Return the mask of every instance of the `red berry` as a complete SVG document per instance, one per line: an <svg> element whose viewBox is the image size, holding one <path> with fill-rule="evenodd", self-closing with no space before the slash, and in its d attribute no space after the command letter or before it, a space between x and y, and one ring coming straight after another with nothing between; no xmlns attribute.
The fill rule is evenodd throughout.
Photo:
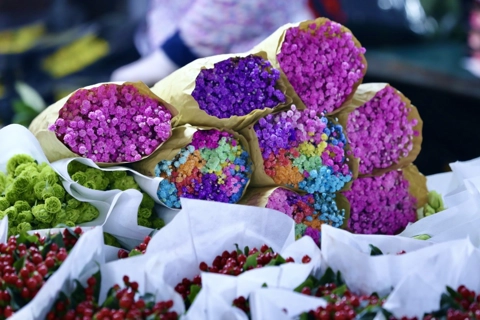
<svg viewBox="0 0 480 320"><path fill-rule="evenodd" d="M305 264L310 262L311 260L311 258L307 255L305 255L302 259L302 263L306 263Z"/></svg>
<svg viewBox="0 0 480 320"><path fill-rule="evenodd" d="M145 251L147 247L148 246L144 243L141 243L138 247L139 250L141 251Z"/></svg>
<svg viewBox="0 0 480 320"><path fill-rule="evenodd" d="M269 246L265 244L263 245L262 245L260 250L263 254L264 253L269 249Z"/></svg>
<svg viewBox="0 0 480 320"><path fill-rule="evenodd" d="M138 283L139 282L132 282L131 281L130 286L133 291L137 291L139 286Z"/></svg>
<svg viewBox="0 0 480 320"><path fill-rule="evenodd" d="M96 281L95 277L90 277L89 279L88 277L87 283L89 287L91 287L95 286L96 282Z"/></svg>
<svg viewBox="0 0 480 320"><path fill-rule="evenodd" d="M13 314L13 310L11 306L7 305L5 308L3 313L6 318L8 318L12 316Z"/></svg>
<svg viewBox="0 0 480 320"><path fill-rule="evenodd" d="M78 235L81 235L83 232L81 228L80 227L76 227L74 230L74 233Z"/></svg>
<svg viewBox="0 0 480 320"><path fill-rule="evenodd" d="M55 252L58 251L58 245L56 243L52 243L50 248L50 252L51 251Z"/></svg>
<svg viewBox="0 0 480 320"><path fill-rule="evenodd" d="M126 296L124 296L120 299L119 304L122 309L129 310L132 304L132 303L131 299Z"/></svg>
<svg viewBox="0 0 480 320"><path fill-rule="evenodd" d="M288 257L286 260L286 263L290 263L295 262L293 258L292 257Z"/></svg>
<svg viewBox="0 0 480 320"><path fill-rule="evenodd" d="M129 277L126 275L123 276L123 281L125 285L128 285L129 283Z"/></svg>
<svg viewBox="0 0 480 320"><path fill-rule="evenodd" d="M55 263L54 259L51 257L47 257L45 260L45 266L46 264L47 268L51 268L54 267Z"/></svg>
<svg viewBox="0 0 480 320"><path fill-rule="evenodd" d="M119 249L118 254L117 252L117 257L120 259L128 258L129 254L128 251L127 251L123 249Z"/></svg>
<svg viewBox="0 0 480 320"><path fill-rule="evenodd" d="M201 262L199 265L199 269L202 271L206 271L208 270L208 266L205 262Z"/></svg>
<svg viewBox="0 0 480 320"><path fill-rule="evenodd" d="M151 237L149 236L147 236L145 237L143 242L147 245L148 245L151 239Z"/></svg>

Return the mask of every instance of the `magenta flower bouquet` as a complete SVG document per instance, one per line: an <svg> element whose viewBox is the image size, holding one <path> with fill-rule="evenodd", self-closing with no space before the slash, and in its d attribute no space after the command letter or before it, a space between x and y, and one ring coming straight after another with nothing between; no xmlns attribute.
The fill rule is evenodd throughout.
<svg viewBox="0 0 480 320"><path fill-rule="evenodd" d="M418 170L413 164L401 170L396 170L387 172L380 176L359 178L354 181L350 190L343 193L350 203L350 218L348 222L348 227L353 233L368 234L381 234L392 235L401 232L409 223L417 221L417 209L423 207L427 202L427 197L428 193L426 185L426 178L418 172Z"/></svg>
<svg viewBox="0 0 480 320"><path fill-rule="evenodd" d="M360 176L380 175L388 171L397 169L407 166L415 160L420 151L422 139L422 121L417 110L404 95L387 84L379 83L361 84L356 93L352 102L339 117L346 123L346 132L355 157L359 158L359 172Z"/></svg>
<svg viewBox="0 0 480 320"><path fill-rule="evenodd" d="M279 67L286 75L291 84L308 109L321 113L332 114L340 111L353 96L356 89L360 84L366 72L367 64L364 54L365 50L353 35L350 30L339 24L324 18L319 18L312 21L305 21L298 24L288 24L280 28L268 38L252 50L253 52L262 50L267 52L268 56L274 67Z"/></svg>
<svg viewBox="0 0 480 320"><path fill-rule="evenodd" d="M303 104L282 72L272 66L271 62L267 60L265 53L247 54L222 55L199 59L178 70L155 85L151 90L177 107L181 115L180 124L187 124L199 126L223 128L239 130L256 121L267 114L278 112L287 108L293 103L297 104L298 108L305 109Z"/></svg>
<svg viewBox="0 0 480 320"><path fill-rule="evenodd" d="M248 146L244 138L236 133L224 130L209 128L200 129L196 127L182 126L174 129L172 137L151 157L134 165L135 169L146 175L163 178L159 185L157 193L158 199L169 208L180 208L180 197L187 198L214 201L228 203L235 203L240 200L250 180L252 169Z"/></svg>
<svg viewBox="0 0 480 320"><path fill-rule="evenodd" d="M321 228L323 224L330 225L337 228L346 227L349 216L349 205L347 200L342 194L328 193L301 194L285 188L279 187L268 187L266 188L249 188L242 199L239 203L247 205L273 209L281 212L292 218L295 222L295 235L297 239L303 236L310 236L318 246L320 244Z"/></svg>
<svg viewBox="0 0 480 320"><path fill-rule="evenodd" d="M153 93L141 82L117 84L109 83L101 84L79 89L67 97L50 106L33 121L30 128L37 138L50 161L73 157L85 157L103 165L135 162L148 157L170 137L172 125L176 122L177 110Z"/></svg>

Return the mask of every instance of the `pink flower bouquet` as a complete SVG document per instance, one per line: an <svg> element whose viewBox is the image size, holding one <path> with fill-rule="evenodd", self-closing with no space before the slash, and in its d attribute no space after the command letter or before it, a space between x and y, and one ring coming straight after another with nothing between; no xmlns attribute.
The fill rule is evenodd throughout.
<svg viewBox="0 0 480 320"><path fill-rule="evenodd" d="M125 83L121 84L111 83L99 84L79 89L70 95L47 108L32 122L30 129L40 142L47 157L50 161L73 157L85 157L103 165L135 162L148 157L171 136L171 129L177 120L177 110L166 102L152 93L143 83Z"/></svg>
<svg viewBox="0 0 480 320"><path fill-rule="evenodd" d="M417 110L404 95L386 83L370 83L361 85L356 92L353 100L339 117L346 125L345 130L354 156L360 160L359 167L359 176L381 175L386 172L407 166L415 160L421 149L423 123Z"/></svg>
<svg viewBox="0 0 480 320"><path fill-rule="evenodd" d="M365 50L353 35L350 30L339 24L324 18L319 18L315 20L305 21L298 24L287 24L280 28L268 38L251 51L266 51L273 66L281 69L286 75L289 81L307 108L318 113L334 114L344 108L347 102L351 100L356 89L360 85L367 69L367 63L364 56Z"/></svg>

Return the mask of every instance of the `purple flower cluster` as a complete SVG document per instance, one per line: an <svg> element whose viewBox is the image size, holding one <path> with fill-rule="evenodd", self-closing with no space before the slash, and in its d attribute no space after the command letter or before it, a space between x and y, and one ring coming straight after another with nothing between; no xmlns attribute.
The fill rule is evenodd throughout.
<svg viewBox="0 0 480 320"><path fill-rule="evenodd" d="M196 86L192 93L193 98L198 102L200 109L205 111L208 115L220 118L228 118L232 116L242 116L247 115L253 111L268 108L273 108L286 101L286 96L275 87L280 77L280 72L272 67L270 63L262 58L254 55L250 55L246 57L236 58L232 58L216 63L212 69L203 69L196 78Z"/></svg>
<svg viewBox="0 0 480 320"><path fill-rule="evenodd" d="M381 90L368 102L354 111L349 115L346 129L355 157L360 159L359 173L364 174L370 174L374 169L381 168L386 168L398 162L400 158L408 156L413 147L413 137L420 133L413 129L417 123L417 119L409 120L408 118L410 110L402 100L400 96L392 86L387 86Z"/></svg>
<svg viewBox="0 0 480 320"><path fill-rule="evenodd" d="M351 210L349 223L349 229L355 233L364 234L382 234L393 235L403 230L409 223L416 221L416 200L413 196L409 194L409 182L404 177L402 171L390 171L379 177L370 177L360 178L354 181L351 190L343 193L349 201L351 206Z"/></svg>
<svg viewBox="0 0 480 320"><path fill-rule="evenodd" d="M281 51L277 56L281 68L285 73L289 81L308 109L317 111L330 113L340 107L352 91L354 85L363 78L363 71L366 67L363 62L364 47L356 47L352 34L348 32L343 31L340 24L328 20L318 28L314 22L310 25L309 30L302 30L298 27L291 28L286 31L285 39L281 47Z"/></svg>
<svg viewBox="0 0 480 320"><path fill-rule="evenodd" d="M150 155L158 146L170 137L171 131L171 113L157 101L140 93L136 87L131 85L104 84L94 88L77 90L60 110L58 120L48 128L73 152L96 162L113 163L139 161L142 157Z"/></svg>

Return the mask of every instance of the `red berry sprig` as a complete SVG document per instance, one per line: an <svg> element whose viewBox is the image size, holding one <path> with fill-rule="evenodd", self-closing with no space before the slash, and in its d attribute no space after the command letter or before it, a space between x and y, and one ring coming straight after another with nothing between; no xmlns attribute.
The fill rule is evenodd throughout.
<svg viewBox="0 0 480 320"><path fill-rule="evenodd" d="M466 286L462 285L457 288L456 291L451 288L447 287L448 294L443 294L441 300L441 310L425 316L424 319L429 320L444 319L451 320L480 319L480 295L478 295L473 291L469 290Z"/></svg>
<svg viewBox="0 0 480 320"><path fill-rule="evenodd" d="M246 313L249 317L250 319L250 305L248 299L247 299L243 296L241 296L233 300L233 306L234 306L240 309Z"/></svg>
<svg viewBox="0 0 480 320"><path fill-rule="evenodd" d="M123 249L119 249L119 250L117 255L119 259L129 258L128 257L144 254L145 254L148 245L151 239L151 236L146 236L143 241L142 243L141 243L129 252L127 250Z"/></svg>
<svg viewBox="0 0 480 320"><path fill-rule="evenodd" d="M13 315L14 312L19 310L34 298L43 286L47 280L60 266L66 259L68 255L68 251L74 246L78 238L83 232L78 228L73 231L69 230L63 233L42 237L38 234L31 236L22 233L19 237L11 236L6 243L0 244L0 319L5 319Z"/></svg>
<svg viewBox="0 0 480 320"><path fill-rule="evenodd" d="M178 314L174 311L169 311L173 306L173 300L154 302L154 296L150 294L140 296L138 290L139 286L137 282L131 282L128 276L123 276L124 287L120 288L118 284L113 286L110 290L106 300L102 305L98 305L98 294L100 283L100 274L98 273L87 280L87 287L85 288L77 283L77 288L70 298L63 294L57 300L53 307L47 316L47 320L70 320L81 319L85 320L92 319L100 320L140 319L171 320L178 320ZM79 292L82 297L79 301L74 301L72 297L79 297Z"/></svg>
<svg viewBox="0 0 480 320"><path fill-rule="evenodd" d="M237 276L246 271L256 268L261 268L265 266L274 266L296 261L290 257L285 259L280 255L274 252L268 245L264 244L260 249L255 248L249 249L247 246L243 251L238 249L230 252L225 251L220 255L216 256L210 266L205 262L199 263L199 270L205 272L209 272ZM198 274L192 280L185 278L175 286L175 290L183 297L187 308L190 306L201 288L201 278ZM302 258L302 263L309 263L312 259L307 255Z"/></svg>

